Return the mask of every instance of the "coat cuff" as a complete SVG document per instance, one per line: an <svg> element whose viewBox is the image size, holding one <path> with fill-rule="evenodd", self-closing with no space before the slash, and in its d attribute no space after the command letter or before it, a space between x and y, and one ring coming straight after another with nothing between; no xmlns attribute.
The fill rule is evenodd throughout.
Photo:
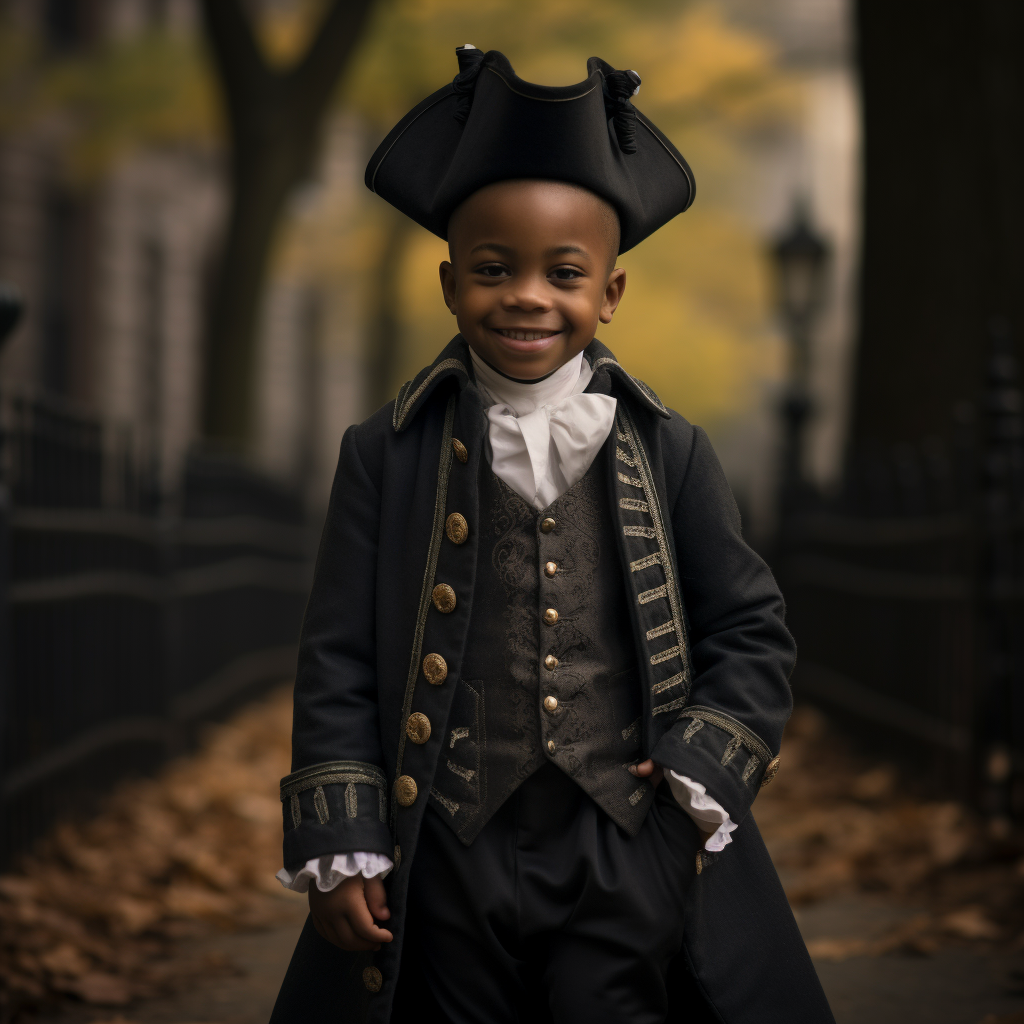
<svg viewBox="0 0 1024 1024"><path fill-rule="evenodd" d="M296 871L312 859L331 854L363 851L391 857L394 848L387 822L387 785L384 773L374 764L350 761L332 761L304 768L281 779L281 794L284 822L284 866L289 871Z"/></svg>
<svg viewBox="0 0 1024 1024"><path fill-rule="evenodd" d="M656 763L685 777L700 779L708 794L726 808L734 822L739 823L748 811L760 787L770 781L778 771L779 759L758 736L741 723L720 711L707 707L696 706L684 709L673 726L656 745L651 756Z"/></svg>

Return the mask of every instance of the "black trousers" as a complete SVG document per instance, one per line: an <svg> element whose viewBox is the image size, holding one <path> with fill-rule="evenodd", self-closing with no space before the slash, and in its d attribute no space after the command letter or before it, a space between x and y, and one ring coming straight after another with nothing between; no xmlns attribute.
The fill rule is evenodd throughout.
<svg viewBox="0 0 1024 1024"><path fill-rule="evenodd" d="M527 780L499 810L469 848L463 845L431 806L426 810L410 880L408 914L399 984L391 1024L421 1024L432 1019L452 1024L514 1024L554 1020L561 1024L663 1024L668 1010L666 970L682 945L684 900L694 876L700 837L693 823L663 784L638 836L628 837L568 776L549 764Z"/></svg>

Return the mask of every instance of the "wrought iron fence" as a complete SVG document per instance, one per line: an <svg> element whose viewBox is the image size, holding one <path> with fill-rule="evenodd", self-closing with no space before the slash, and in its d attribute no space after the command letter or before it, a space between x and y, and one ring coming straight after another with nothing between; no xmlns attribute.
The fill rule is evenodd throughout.
<svg viewBox="0 0 1024 1024"><path fill-rule="evenodd" d="M7 567L0 575L4 603L0 704L0 864L27 847L57 816L85 808L119 776L148 769L188 745L198 723L218 714L266 684L289 677L294 669L295 645L311 576L310 535L300 497L233 459L196 453L188 461L170 514L159 496L152 467L134 449L130 433L39 400L7 399L0 403L4 424L5 531L0 546Z"/></svg>
<svg viewBox="0 0 1024 1024"><path fill-rule="evenodd" d="M957 410L950 440L902 446L890 452L860 452L850 460L841 492L828 498L797 481L784 497L780 540L773 561L788 601L789 621L800 649L793 690L835 709L885 747L913 759L934 784L955 795L981 801L995 822L1024 817L1024 443L1024 419L1013 350L1005 330L994 324L981 401Z"/></svg>

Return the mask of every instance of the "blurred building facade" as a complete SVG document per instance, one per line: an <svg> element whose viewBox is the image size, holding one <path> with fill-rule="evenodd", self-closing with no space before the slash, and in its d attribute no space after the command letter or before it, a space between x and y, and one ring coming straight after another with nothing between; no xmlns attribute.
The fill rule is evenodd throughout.
<svg viewBox="0 0 1024 1024"><path fill-rule="evenodd" d="M174 501L187 453L202 439L203 318L227 201L220 156L207 145L141 146L118 158L93 181L68 182L63 155L74 126L57 114L0 136L0 278L21 291L28 313L0 357L0 385L5 395L44 396L50 402L130 429L139 457L154 465L164 500ZM272 271L261 317L255 434L248 455L256 465L289 486L302 486L313 508L324 507L336 459L336 444L345 426L360 416L358 345L338 291L294 266ZM195 0L5 0L0 10L10 24L37 42L46 60L157 32L193 34L201 30ZM292 204L295 218L315 221L324 203L345 205L361 185L362 139L354 120L341 118L327 128L324 153L314 178Z"/></svg>

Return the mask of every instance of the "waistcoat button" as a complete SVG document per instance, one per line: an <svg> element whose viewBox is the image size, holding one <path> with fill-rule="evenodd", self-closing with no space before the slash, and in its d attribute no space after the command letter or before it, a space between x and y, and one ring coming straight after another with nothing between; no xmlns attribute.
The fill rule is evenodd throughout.
<svg viewBox="0 0 1024 1024"><path fill-rule="evenodd" d="M556 748L555 743L552 739L547 742L547 749L550 754L554 754Z"/></svg>
<svg viewBox="0 0 1024 1024"><path fill-rule="evenodd" d="M382 988L382 975L378 968L371 966L364 968L362 978L365 988L370 991L376 993Z"/></svg>
<svg viewBox="0 0 1024 1024"><path fill-rule="evenodd" d="M429 738L431 734L431 727L430 722L426 715L417 712L410 715L406 723L406 736L414 743L420 745L424 744Z"/></svg>
<svg viewBox="0 0 1024 1024"><path fill-rule="evenodd" d="M394 785L394 792L396 800L403 807L410 807L415 801L418 794L418 788L416 782L411 776L403 775L398 778Z"/></svg>
<svg viewBox="0 0 1024 1024"><path fill-rule="evenodd" d="M548 561L545 566L545 572L548 577L553 577L556 573L558 568L556 563L552 561Z"/></svg>
<svg viewBox="0 0 1024 1024"><path fill-rule="evenodd" d="M460 545L465 542L468 537L469 528L466 520L460 513L454 512L447 517L446 524L446 534L449 540L456 545Z"/></svg>
<svg viewBox="0 0 1024 1024"><path fill-rule="evenodd" d="M547 670L552 671L558 666L559 660L554 655L548 654L544 660L544 665Z"/></svg>
<svg viewBox="0 0 1024 1024"><path fill-rule="evenodd" d="M423 665L424 674L428 682L434 685L439 685L444 682L447 676L447 665L445 660L440 654L434 653L430 653L424 658Z"/></svg>
<svg viewBox="0 0 1024 1024"><path fill-rule="evenodd" d="M540 524L541 531L545 533L550 533L555 528L556 524L555 520L550 517L546 517Z"/></svg>
<svg viewBox="0 0 1024 1024"><path fill-rule="evenodd" d="M455 456L461 463L465 464L468 459L468 452L464 444L457 438L452 438L452 444Z"/></svg>
<svg viewBox="0 0 1024 1024"><path fill-rule="evenodd" d="M553 608L547 608L543 614L544 622L549 625L554 625L557 621L559 616L557 610Z"/></svg>
<svg viewBox="0 0 1024 1024"><path fill-rule="evenodd" d="M436 609L440 612L446 614L452 612L456 606L456 594L452 587L447 584L439 584L433 588L432 595L432 601Z"/></svg>
<svg viewBox="0 0 1024 1024"><path fill-rule="evenodd" d="M556 710L558 705L558 699L551 695L545 697L543 704L546 711L552 712Z"/></svg>

